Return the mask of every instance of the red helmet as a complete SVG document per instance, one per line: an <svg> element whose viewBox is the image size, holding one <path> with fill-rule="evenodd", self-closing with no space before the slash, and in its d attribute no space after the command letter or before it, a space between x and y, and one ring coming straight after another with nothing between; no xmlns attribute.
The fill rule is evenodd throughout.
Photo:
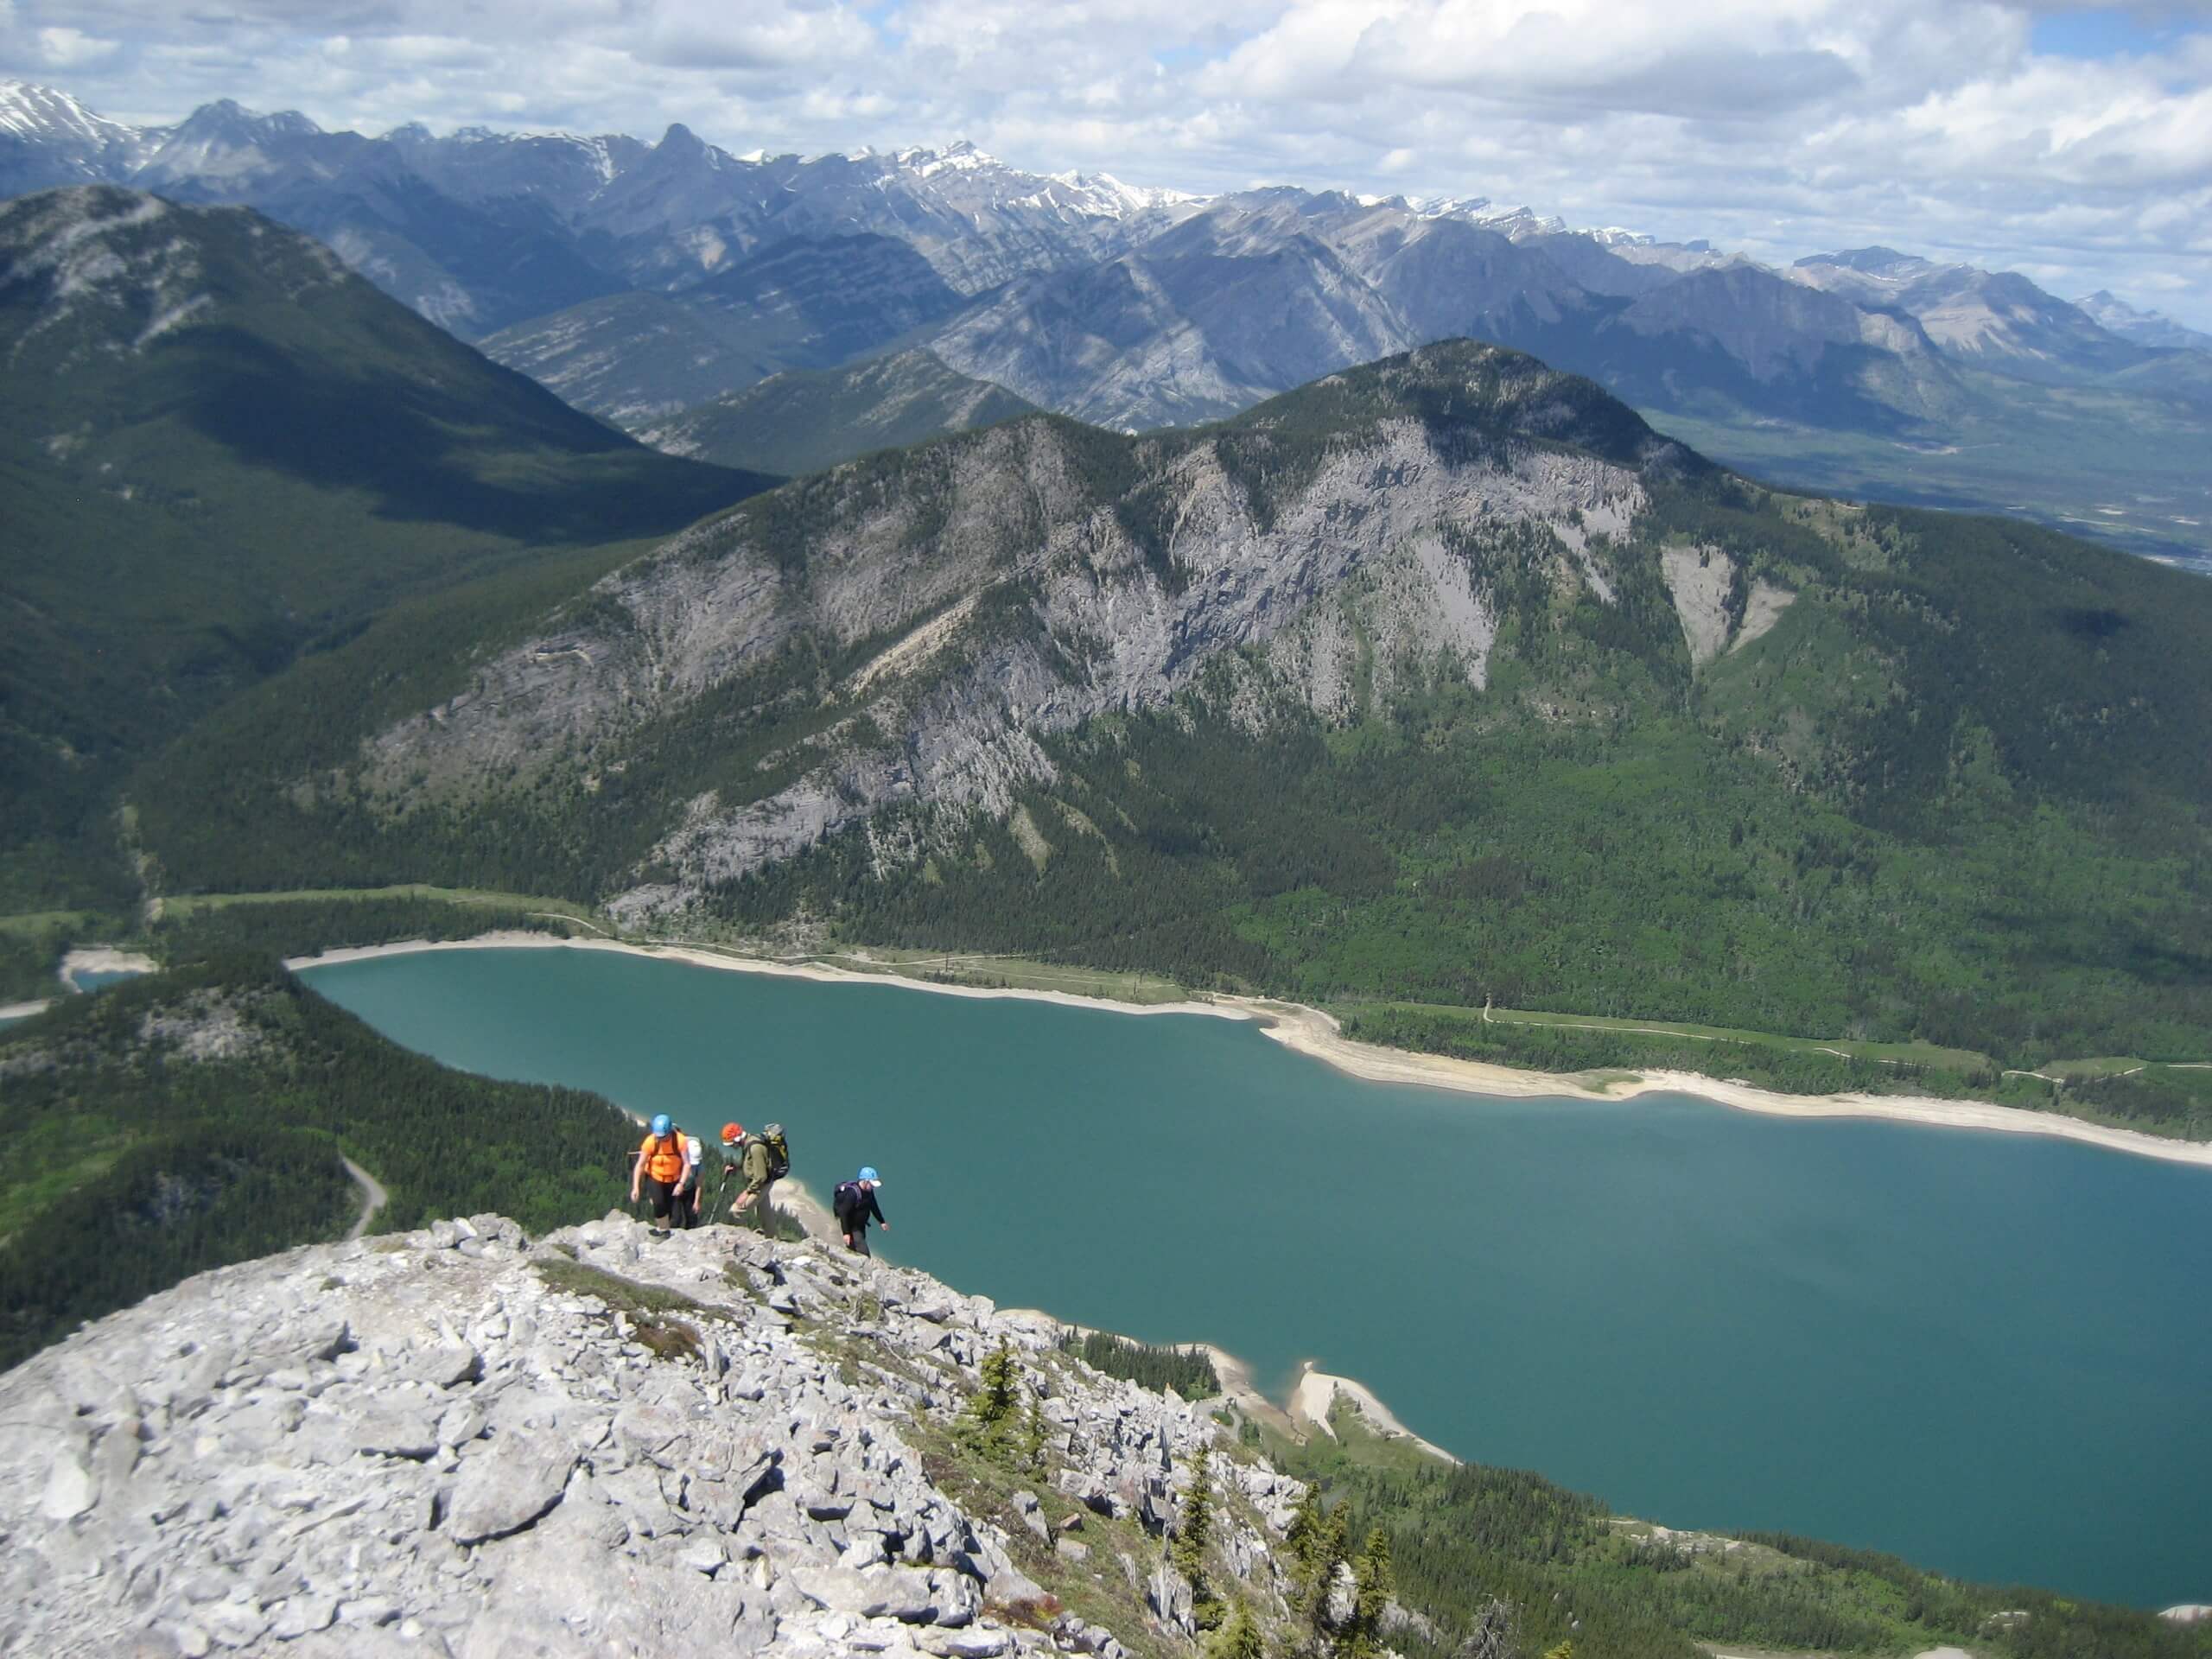
<svg viewBox="0 0 2212 1659"><path fill-rule="evenodd" d="M741 1124L734 1122L724 1124L721 1132L721 1141L725 1145L733 1144L743 1138L746 1131Z"/></svg>

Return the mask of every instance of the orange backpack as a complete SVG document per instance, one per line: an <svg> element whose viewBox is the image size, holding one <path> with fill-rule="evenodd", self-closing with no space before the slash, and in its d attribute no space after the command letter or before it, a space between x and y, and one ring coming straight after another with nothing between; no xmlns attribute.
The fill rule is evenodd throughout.
<svg viewBox="0 0 2212 1659"><path fill-rule="evenodd" d="M680 1128L673 1128L665 1137L647 1137L641 1152L645 1162L645 1173L652 1179L668 1185L674 1185L682 1179L687 1166L684 1134Z"/></svg>

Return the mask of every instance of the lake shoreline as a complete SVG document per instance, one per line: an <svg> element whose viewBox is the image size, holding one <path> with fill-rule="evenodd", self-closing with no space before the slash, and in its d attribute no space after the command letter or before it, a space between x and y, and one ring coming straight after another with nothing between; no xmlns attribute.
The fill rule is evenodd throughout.
<svg viewBox="0 0 2212 1659"><path fill-rule="evenodd" d="M891 986L925 993L979 999L1032 1001L1139 1015L1182 1014L1255 1022L1271 1040L1361 1080L1433 1088L1494 1098L1560 1097L1618 1103L1652 1094L1686 1095L1737 1110L1802 1120L1855 1118L2061 1139L2163 1161L2212 1168L2212 1142L2178 1141L2053 1114L1975 1101L1856 1094L1795 1096L1737 1081L1675 1071L1643 1071L1631 1082L1595 1089L1573 1077L1361 1043L1344 1036L1336 1020L1321 1009L1270 999L1235 997L1141 1005L1050 990L945 984L892 973L872 974L817 964L740 957L684 944L649 945L507 930L455 941L414 940L340 949L285 961L293 970L429 950L543 948L616 952L721 969L836 983Z"/></svg>
<svg viewBox="0 0 2212 1659"><path fill-rule="evenodd" d="M1332 1408L1340 1397L1346 1401L1380 1439L1407 1441L1447 1465L1458 1467L1463 1460L1408 1428L1372 1389L1355 1379L1320 1370L1312 1360L1302 1361L1298 1376L1282 1402L1276 1402L1256 1383L1250 1363L1215 1344L1201 1340L1149 1344L1203 1353L1212 1365L1221 1389L1217 1395L1204 1396L1197 1404L1213 1400L1293 1440L1302 1442L1316 1433L1335 1436L1328 1420ZM1079 1338L1100 1332L1103 1328L1060 1320L1039 1309L1003 1309L1048 1320ZM1142 1345L1145 1340L1108 1330L1103 1333Z"/></svg>

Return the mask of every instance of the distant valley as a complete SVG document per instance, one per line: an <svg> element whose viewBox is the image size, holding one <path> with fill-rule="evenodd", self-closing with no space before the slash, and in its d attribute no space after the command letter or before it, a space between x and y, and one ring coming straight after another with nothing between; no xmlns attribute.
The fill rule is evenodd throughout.
<svg viewBox="0 0 2212 1659"><path fill-rule="evenodd" d="M1120 429L1215 420L1324 374L1448 337L1491 339L1592 377L1701 450L1777 483L1861 498L2021 513L2163 558L2212 566L2212 338L2101 293L2069 303L2021 278L1871 246L1769 269L1701 244L1663 245L1618 230L1576 231L1525 208L1274 188L1203 199L1094 175L1030 175L965 146L817 157L733 156L678 126L659 140L401 129L374 138L214 104L168 129L108 123L62 93L15 82L0 90L0 192L96 180L133 184L181 200L245 203L308 232L401 301L586 410L658 443L714 421L688 415L781 374L823 372L912 349L1033 404Z"/></svg>

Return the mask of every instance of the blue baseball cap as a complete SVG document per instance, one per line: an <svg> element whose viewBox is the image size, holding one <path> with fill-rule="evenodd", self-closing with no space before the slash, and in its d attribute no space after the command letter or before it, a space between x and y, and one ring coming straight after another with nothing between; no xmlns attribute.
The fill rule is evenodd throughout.
<svg viewBox="0 0 2212 1659"><path fill-rule="evenodd" d="M883 1180L873 1166L862 1166L859 1172L856 1179L861 1181L881 1185Z"/></svg>
<svg viewBox="0 0 2212 1659"><path fill-rule="evenodd" d="M668 1114L658 1114L652 1118L650 1127L651 1133L656 1135L664 1135L670 1133L672 1127L672 1120Z"/></svg>

